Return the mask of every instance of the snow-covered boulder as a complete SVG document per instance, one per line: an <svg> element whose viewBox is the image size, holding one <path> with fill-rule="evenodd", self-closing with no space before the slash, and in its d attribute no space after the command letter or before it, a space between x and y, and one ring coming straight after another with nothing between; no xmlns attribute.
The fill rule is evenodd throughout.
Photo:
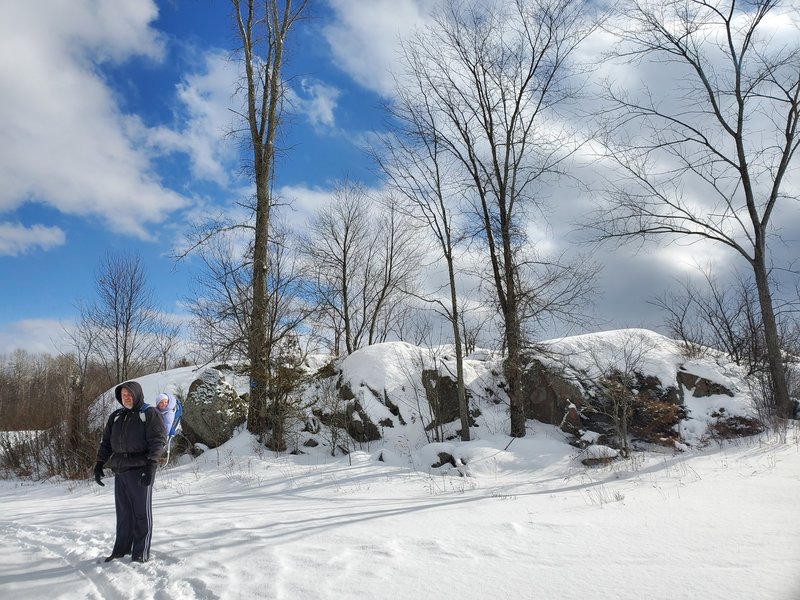
<svg viewBox="0 0 800 600"><path fill-rule="evenodd" d="M348 385L339 383L338 389L334 392L338 400L334 402L315 402L316 406L312 410L313 415L329 428L337 428L345 430L352 439L357 442L366 442L375 441L381 438L378 427L365 410ZM371 394L378 394L372 390ZM390 427L392 422L388 421Z"/></svg>
<svg viewBox="0 0 800 600"><path fill-rule="evenodd" d="M247 413L247 402L239 396L236 390L226 379L221 370L214 368L203 370L191 384L185 401L182 422L183 434L194 443L202 443L212 448L221 445L230 439L236 427L245 421Z"/></svg>

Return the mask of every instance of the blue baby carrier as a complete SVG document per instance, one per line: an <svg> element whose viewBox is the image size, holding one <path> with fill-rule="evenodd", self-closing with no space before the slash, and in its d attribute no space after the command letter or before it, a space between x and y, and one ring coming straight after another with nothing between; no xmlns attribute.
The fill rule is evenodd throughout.
<svg viewBox="0 0 800 600"><path fill-rule="evenodd" d="M174 419L169 432L167 432L167 443L166 464L169 463L171 444L172 439L175 437L183 412L183 406L181 402L178 398L175 398L176 404Z"/></svg>
<svg viewBox="0 0 800 600"><path fill-rule="evenodd" d="M183 406L180 400L176 397L176 407L175 416L170 430L167 435L168 435L169 440L176 435L177 428L180 422L182 416L183 410Z"/></svg>
<svg viewBox="0 0 800 600"><path fill-rule="evenodd" d="M175 418L172 422L172 426L167 433L167 460L166 464L169 464L169 452L172 446L172 438L174 438L183 415L183 405L179 399L175 398Z"/></svg>

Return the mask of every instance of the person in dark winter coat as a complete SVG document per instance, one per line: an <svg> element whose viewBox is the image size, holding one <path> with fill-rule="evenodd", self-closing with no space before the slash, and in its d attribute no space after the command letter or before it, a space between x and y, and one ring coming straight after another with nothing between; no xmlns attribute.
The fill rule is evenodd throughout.
<svg viewBox="0 0 800 600"><path fill-rule="evenodd" d="M97 462L94 469L95 481L103 487L103 468L108 461L115 475L116 539L112 552L105 560L110 561L130 554L133 562L146 562L149 558L150 543L152 532L152 488L159 458L164 451L166 436L161 416L154 407L148 407L143 411L144 397L141 385L133 380L116 386L115 395L122 408L112 413L106 424L97 454Z"/></svg>

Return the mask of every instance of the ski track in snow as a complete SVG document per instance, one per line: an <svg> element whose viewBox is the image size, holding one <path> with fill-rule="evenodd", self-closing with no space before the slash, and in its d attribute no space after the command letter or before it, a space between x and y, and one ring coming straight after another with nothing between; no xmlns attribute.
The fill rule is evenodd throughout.
<svg viewBox="0 0 800 600"><path fill-rule="evenodd" d="M60 528L6 524L0 530L0 537L11 545L5 552L23 557L31 567L24 580L26 584L17 586L13 581L6 582L4 577L0 579L0 584L8 585L14 597L24 598L35 592L30 587L31 581L51 598L76 596L75 590L65 593L59 590L58 578L76 575L82 583L77 585L86 598L101 600L122 600L135 597L159 600L204 598L209 599L217 598L200 579L193 579L172 581L169 570L179 562L165 555L159 555L145 564L131 563L128 556L105 564L105 555L98 555L97 548L110 548L113 544L113 537L101 536L65 527ZM48 585L48 579L56 581ZM44 565L48 568L38 568Z"/></svg>

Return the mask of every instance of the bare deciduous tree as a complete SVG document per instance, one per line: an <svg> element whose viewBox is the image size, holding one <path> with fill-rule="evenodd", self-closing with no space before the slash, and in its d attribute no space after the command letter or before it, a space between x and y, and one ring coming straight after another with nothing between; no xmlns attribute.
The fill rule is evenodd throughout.
<svg viewBox="0 0 800 600"><path fill-rule="evenodd" d="M459 328L463 337L464 348L464 352L468 355L476 351L484 329L491 320L492 316L489 311L481 307L470 309L462 305L459 314Z"/></svg>
<svg viewBox="0 0 800 600"><path fill-rule="evenodd" d="M683 342L688 353L702 352L704 348L713 348L727 354L733 362L745 368L748 376L769 371L757 294L752 280L740 275L732 286L723 286L709 271L703 270L705 284L702 288L692 285L687 281L681 284L682 290L665 292L651 302L665 312L667 325L672 335Z"/></svg>
<svg viewBox="0 0 800 600"><path fill-rule="evenodd" d="M629 433L637 400L636 390L639 374L642 370L645 357L654 350L654 345L650 339L640 335L637 330L632 329L625 332L621 332L621 336L612 348L588 350L588 356L591 365L588 377L599 392L595 395L589 395L585 400L588 410L601 414L610 419L618 440L622 457L630 456Z"/></svg>
<svg viewBox="0 0 800 600"><path fill-rule="evenodd" d="M394 124L392 134L384 137L382 146L374 152L374 156L391 187L401 195L403 211L433 234L447 268L449 303L435 298L430 301L438 305L452 327L456 359L456 376L462 441L470 441L469 416L464 382L462 334L459 325L461 321L456 283L455 248L459 235L455 232L453 223L459 211L459 202L463 201L463 196L454 185L459 181L449 173L453 158L442 148L428 95L426 95L421 73L410 71L404 79L411 83L398 85L398 100L388 109Z"/></svg>
<svg viewBox="0 0 800 600"><path fill-rule="evenodd" d="M203 263L203 268L196 279L189 304L192 315L192 335L201 359L205 361L240 359L248 356L249 348L251 281L251 263L243 258L236 248L234 231L215 235L199 248L197 253Z"/></svg>
<svg viewBox="0 0 800 600"><path fill-rule="evenodd" d="M290 30L303 14L308 0L290 1L264 0L264 2L231 0L235 12L234 16L240 41L245 72L244 89L245 110L242 116L247 129L249 145L252 152L251 170L255 185L255 223L252 260L252 295L248 352L251 371L251 397L248 412L248 430L254 433L263 433L267 425L266 417L269 382L268 325L269 300L267 291L268 249L270 238L271 209L273 205L272 188L276 136L281 118L285 91L281 73L284 62L285 43Z"/></svg>
<svg viewBox="0 0 800 600"><path fill-rule="evenodd" d="M180 341L180 336L182 329L181 324L172 318L164 315L160 315L153 334L153 345L158 361L158 369L165 371L173 367L175 359L175 353Z"/></svg>
<svg viewBox="0 0 800 600"><path fill-rule="evenodd" d="M336 187L332 204L322 208L311 223L302 243L314 284L313 291L319 315L333 332L333 350L350 354L361 347L384 341L392 328L403 294L411 289L421 261L419 238L411 225L390 201L371 203L362 185L346 181Z"/></svg>
<svg viewBox="0 0 800 600"><path fill-rule="evenodd" d="M204 264L203 274L197 279L191 309L193 316L193 335L204 361L238 359L248 357L252 297L252 248L241 249L241 240L234 230L216 235L199 248L198 253ZM264 420L272 431L271 446L285 447L283 422L275 415L285 415L284 404L287 394L285 390L287 378L274 379L283 366L279 357L307 318L311 310L304 300L304 275L289 244L286 232L279 224L273 223L265 284L268 302L265 324L265 349L268 359L266 366L268 403L264 406Z"/></svg>
<svg viewBox="0 0 800 600"><path fill-rule="evenodd" d="M95 297L88 303L81 306L79 333L92 337L95 356L99 362L105 365L111 382L121 382L142 374L154 361L156 353L152 344L152 336L158 323L151 289L147 283L144 267L139 256L135 254L107 254L101 259L95 282Z"/></svg>
<svg viewBox="0 0 800 600"><path fill-rule="evenodd" d="M588 5L576 0L518 0L510 3L477 3L447 2L432 24L404 45L405 68L414 75L412 102L424 102L418 116L426 121L423 133L456 163L461 171L461 192L472 200L481 226L476 235L488 248L490 273L502 319L507 357L505 368L510 400L511 435L519 437L526 435L524 410L520 393L520 355L524 347L523 322L527 306L534 307L533 298L524 291L529 274L524 249L529 245L524 224L525 211L540 204L536 185L549 176L563 173L565 161L575 148L554 109L574 95L569 64L576 47L594 27L585 18Z"/></svg>
<svg viewBox="0 0 800 600"><path fill-rule="evenodd" d="M608 28L621 41L615 55L641 66L674 70L677 83L658 91L645 88L638 94L608 89L612 118L606 139L607 158L620 168L610 188L609 201L592 218L601 239L632 240L658 236L711 241L730 249L746 261L753 273L764 332L776 414L787 418L792 408L785 377L769 272L772 258L770 244L775 235L773 218L779 206L786 206L798 198L788 181L795 168L800 137L800 50L796 16L782 27L780 16L792 16L793 5L776 0L671 0L663 1L633 0L620 4L620 16Z"/></svg>
<svg viewBox="0 0 800 600"><path fill-rule="evenodd" d="M72 352L62 357L71 365L67 377L69 381L68 394L69 417L67 422L68 446L75 451L81 452L86 449L89 428L88 405L113 384L106 377L101 380L92 375L92 367L97 364L96 346L98 331L88 320L78 321L74 329L65 329L65 334L72 347ZM97 440L91 440L90 444L94 450ZM84 466L89 467L88 460Z"/></svg>

